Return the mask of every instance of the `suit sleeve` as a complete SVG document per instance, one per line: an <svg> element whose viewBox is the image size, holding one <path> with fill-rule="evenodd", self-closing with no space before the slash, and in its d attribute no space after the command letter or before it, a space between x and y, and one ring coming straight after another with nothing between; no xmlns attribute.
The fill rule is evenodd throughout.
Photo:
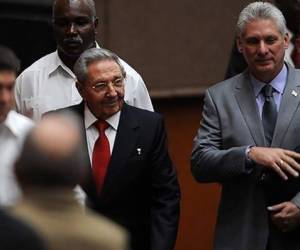
<svg viewBox="0 0 300 250"><path fill-rule="evenodd" d="M196 180L200 182L225 182L243 174L249 173L249 168L246 164L246 153L245 153L247 146L226 148L223 144L221 121L219 112L208 89L205 94L203 111L201 124L196 136L194 139L194 144L191 159L191 167L192 173ZM235 135L239 137L243 135Z"/></svg>
<svg viewBox="0 0 300 250"><path fill-rule="evenodd" d="M152 149L152 195L151 218L151 250L173 250L175 243L177 234L179 215L180 192L175 170L173 166L167 150L166 139L166 134L162 118L160 116L160 120L157 126L157 131Z"/></svg>

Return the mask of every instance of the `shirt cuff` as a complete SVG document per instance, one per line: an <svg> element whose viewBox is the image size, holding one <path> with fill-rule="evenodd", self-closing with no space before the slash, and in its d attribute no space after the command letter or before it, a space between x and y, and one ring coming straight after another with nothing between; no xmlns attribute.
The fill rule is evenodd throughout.
<svg viewBox="0 0 300 250"><path fill-rule="evenodd" d="M253 169L254 161L250 159L249 154L250 151L253 146L254 148L254 145L250 145L249 147L248 145L245 151L245 154L246 158L245 156L246 162L245 167L246 173L251 173Z"/></svg>

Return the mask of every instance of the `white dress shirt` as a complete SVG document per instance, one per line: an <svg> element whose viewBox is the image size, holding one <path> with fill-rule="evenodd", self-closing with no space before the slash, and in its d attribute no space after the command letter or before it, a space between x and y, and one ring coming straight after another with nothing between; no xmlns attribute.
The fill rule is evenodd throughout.
<svg viewBox="0 0 300 250"><path fill-rule="evenodd" d="M19 114L14 111L10 111L7 116L6 120L2 123L0 123L0 206L8 206L13 205L19 200L21 196L21 192L15 178L13 168L14 163L19 153L22 146L23 141L27 133L33 126L33 122L29 119Z"/></svg>
<svg viewBox="0 0 300 250"><path fill-rule="evenodd" d="M89 108L85 104L84 115L84 120L86 135L87 145L90 162L91 168L92 166L92 161L93 151L95 143L99 136L99 134L98 130L94 125L94 123L98 120L92 113ZM110 153L112 153L113 148L116 136L119 123L120 117L121 112L120 111L115 114L107 119L106 118L106 122L110 125L105 131L105 133L108 139L110 148ZM77 200L81 205L85 205L86 195L85 193L80 186L75 187L75 195Z"/></svg>
<svg viewBox="0 0 300 250"><path fill-rule="evenodd" d="M43 114L49 111L70 106L80 103L82 99L75 86L76 78L74 74L60 59L57 51L54 52L43 57L38 60L20 74L16 81L15 92L16 103L17 111L23 114L31 116L36 121L40 119ZM124 61L121 58L120 61L124 68L127 75L125 79L125 102L130 105L148 110L153 111L151 100L144 82L139 74L130 66Z"/></svg>
<svg viewBox="0 0 300 250"><path fill-rule="evenodd" d="M89 108L85 104L84 116L84 120L86 132L86 135L88 150L90 161L92 164L92 156L95 143L99 136L99 134L98 130L94 125L94 123L98 120L92 113ZM113 148L117 131L119 123L120 117L121 112L120 111L115 114L107 119L106 118L106 122L110 125L105 131L105 135L107 136L109 143L110 149L110 153L112 153Z"/></svg>

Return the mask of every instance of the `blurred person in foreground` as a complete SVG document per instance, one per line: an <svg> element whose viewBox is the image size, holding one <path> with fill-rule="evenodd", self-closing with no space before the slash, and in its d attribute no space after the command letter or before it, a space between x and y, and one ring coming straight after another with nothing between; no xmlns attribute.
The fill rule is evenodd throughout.
<svg viewBox="0 0 300 250"><path fill-rule="evenodd" d="M166 135L162 116L157 113L141 109L128 105L124 101L126 73L121 63L116 55L108 50L97 48L92 48L84 52L79 58L75 65L74 70L77 80L76 86L83 99L83 103L58 111L62 112L67 110L75 112L80 116L82 123L82 133L86 135L85 153L90 160L90 165L88 169L91 178L82 186L87 195L87 205L102 214L110 218L128 229L131 235L131 250L170 250L174 249L178 229L180 193L176 174L167 150Z"/></svg>
<svg viewBox="0 0 300 250"><path fill-rule="evenodd" d="M45 242L38 232L34 231L33 228L28 225L23 221L12 216L6 211L0 210L0 249L3 250L49 250Z"/></svg>
<svg viewBox="0 0 300 250"><path fill-rule="evenodd" d="M12 50L4 46L0 46L0 206L11 206L22 196L13 173L13 165L21 147L24 138L27 132L32 128L33 124L31 120L15 112L13 109L15 103L14 96L15 79L20 68L20 62Z"/></svg>
<svg viewBox="0 0 300 250"><path fill-rule="evenodd" d="M97 28L99 19L96 14L95 2L92 0L55 0L53 3L53 26L54 34L57 45L57 50L39 59L21 73L16 82L16 88L15 93L17 110L21 113L30 116L35 120L39 120L43 114L49 111L80 103L82 99L77 90L75 85L76 79L73 70L74 65L81 53L90 48L99 47L96 41ZM120 59L122 65L125 69L127 73L125 84L126 93L125 100L128 104L141 108L153 111L152 104L147 89L143 80L139 74L129 65L124 61ZM120 42L122 42L122 35L120 35Z"/></svg>
<svg viewBox="0 0 300 250"><path fill-rule="evenodd" d="M300 83L300 72L288 64L284 63L284 57L289 41L285 20L279 9L269 3L263 2L255 2L250 4L241 11L237 25L237 45L239 50L244 56L248 66L247 70L236 76L209 88L205 94L203 117L198 133L195 138L191 161L193 174L198 182L218 182L222 184L222 191L216 227L214 249L219 250L235 249L244 250L293 250L300 249L299 227L300 223L300 199L299 166L300 154L295 152L300 143Z"/></svg>
<svg viewBox="0 0 300 250"><path fill-rule="evenodd" d="M63 249L82 250L123 250L127 249L127 236L123 229L111 222L107 219L94 214L86 208L85 212L74 198L73 187L80 183L85 174L85 165L86 163L82 149L83 142L79 128L77 119L69 113L68 115L63 117L59 115L50 115L41 120L37 125L28 135L24 143L24 146L18 159L15 165L15 171L16 175L24 194L23 200L15 206L13 213L20 218L29 224L44 237L50 249L57 250Z"/></svg>

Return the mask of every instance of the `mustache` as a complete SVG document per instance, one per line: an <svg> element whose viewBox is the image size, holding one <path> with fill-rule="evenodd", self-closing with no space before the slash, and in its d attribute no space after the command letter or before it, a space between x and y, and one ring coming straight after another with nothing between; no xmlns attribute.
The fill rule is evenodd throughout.
<svg viewBox="0 0 300 250"><path fill-rule="evenodd" d="M81 37L69 37L71 38L67 38L63 39L63 42L66 43L83 43L83 41Z"/></svg>
<svg viewBox="0 0 300 250"><path fill-rule="evenodd" d="M124 101L124 96L122 95L123 96L111 97L106 97L106 99L102 102L108 104L113 103L119 101Z"/></svg>

